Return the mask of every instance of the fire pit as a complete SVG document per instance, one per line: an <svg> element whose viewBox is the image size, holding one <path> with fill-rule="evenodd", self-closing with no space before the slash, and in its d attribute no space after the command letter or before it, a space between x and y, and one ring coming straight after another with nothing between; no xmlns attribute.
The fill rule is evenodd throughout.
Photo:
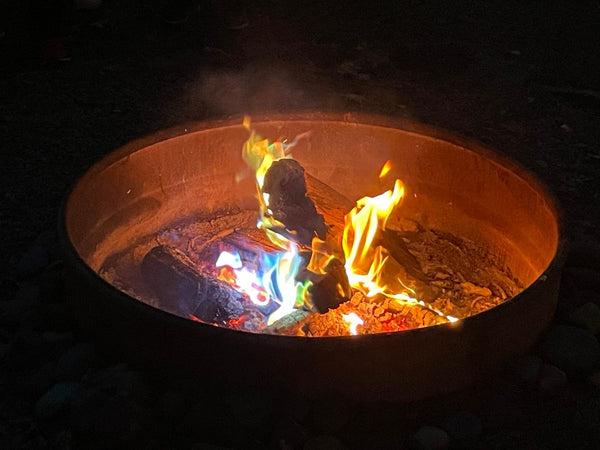
<svg viewBox="0 0 600 450"><path fill-rule="evenodd" d="M188 368L235 383L272 384L315 395L334 392L371 399L410 400L459 389L487 375L532 344L549 321L555 309L562 258L559 218L552 198L530 174L493 152L415 123L374 116L322 114L258 118L242 127L242 120L196 124L137 141L103 158L77 183L66 202L60 227L70 268L73 305L83 326L96 340L144 361ZM264 140L250 129L277 141Z"/></svg>

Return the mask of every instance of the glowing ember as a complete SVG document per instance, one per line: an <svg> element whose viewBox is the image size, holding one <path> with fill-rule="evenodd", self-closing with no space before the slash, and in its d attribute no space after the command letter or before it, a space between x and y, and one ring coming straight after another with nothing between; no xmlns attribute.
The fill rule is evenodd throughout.
<svg viewBox="0 0 600 450"><path fill-rule="evenodd" d="M349 328L350 332L353 336L358 334L357 327L364 324L364 321L355 313L350 313L348 314L342 314L343 319L347 322L349 323Z"/></svg>

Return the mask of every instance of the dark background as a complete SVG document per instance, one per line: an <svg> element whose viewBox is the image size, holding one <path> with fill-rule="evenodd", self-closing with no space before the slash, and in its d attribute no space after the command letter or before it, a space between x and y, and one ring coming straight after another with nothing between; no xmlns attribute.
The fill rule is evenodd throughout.
<svg viewBox="0 0 600 450"><path fill-rule="evenodd" d="M61 201L72 183L97 159L131 140L188 121L268 111L329 110L372 112L412 118L480 141L520 162L541 178L560 201L565 212L566 232L570 240L592 246L599 240L600 199L600 1L530 1L449 2L445 1L349 2L258 0L244 3L250 25L240 30L229 30L226 24L242 10L204 2L183 24L167 24L159 2L105 0L100 8L85 12L69 6L59 29L72 61L60 63L40 53L39 15L35 1L0 0L0 144L2 163L0 216L2 284L0 294L8 300L23 284L17 269L22 254L41 234L51 237ZM548 437L539 448L551 448L553 439Z"/></svg>

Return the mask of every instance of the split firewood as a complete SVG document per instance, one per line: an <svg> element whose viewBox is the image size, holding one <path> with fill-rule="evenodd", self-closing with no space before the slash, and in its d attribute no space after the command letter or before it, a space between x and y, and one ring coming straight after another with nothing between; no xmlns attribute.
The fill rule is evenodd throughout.
<svg viewBox="0 0 600 450"><path fill-rule="evenodd" d="M193 316L207 323L218 323L223 324L233 319L237 319L243 312L243 296L226 283L213 276L199 272L185 255L178 250L159 245L151 249L142 260L141 270L144 281L157 298L160 308L175 314L185 317Z"/></svg>
<svg viewBox="0 0 600 450"><path fill-rule="evenodd" d="M402 237L400 232L389 229L381 230L380 239L373 245L379 245L387 250L392 258L398 263L390 266L398 269L398 274L392 278L400 278L423 300L429 303L439 296L439 288L430 284L430 280L424 272L419 262L409 250ZM341 236L344 228L344 217L356 204L326 184L306 173L306 182L308 194L313 201L317 210L325 219L328 226L337 236ZM332 240L327 239L330 246Z"/></svg>
<svg viewBox="0 0 600 450"><path fill-rule="evenodd" d="M262 333L271 334L293 334L307 322L314 312L304 309L297 309L276 321L262 330Z"/></svg>

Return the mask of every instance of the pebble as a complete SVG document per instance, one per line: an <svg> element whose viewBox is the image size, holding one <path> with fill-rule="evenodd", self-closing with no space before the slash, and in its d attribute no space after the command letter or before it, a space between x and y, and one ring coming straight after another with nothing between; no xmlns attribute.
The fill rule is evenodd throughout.
<svg viewBox="0 0 600 450"><path fill-rule="evenodd" d="M539 357L534 355L526 355L517 360L514 365L514 373L518 381L527 385L532 385L536 383L540 377L543 364L543 360Z"/></svg>
<svg viewBox="0 0 600 450"><path fill-rule="evenodd" d="M588 302L573 311L569 316L570 321L579 326L595 334L600 333L600 308L594 303Z"/></svg>
<svg viewBox="0 0 600 450"><path fill-rule="evenodd" d="M447 432L440 428L432 426L423 426L413 435L413 440L416 448L422 450L442 450L448 448L450 441L450 437Z"/></svg>
<svg viewBox="0 0 600 450"><path fill-rule="evenodd" d="M442 427L452 438L460 441L473 440L480 436L482 432L482 424L480 418L468 411L461 411L447 417L442 426Z"/></svg>
<svg viewBox="0 0 600 450"><path fill-rule="evenodd" d="M570 326L559 325L553 328L546 337L542 345L542 350L547 360L565 371L590 372L600 361L600 345L594 335L588 331Z"/></svg>
<svg viewBox="0 0 600 450"><path fill-rule="evenodd" d="M80 383L65 382L67 383L58 383L51 387L38 401L35 406L35 412L37 416L43 419L48 419L55 416L68 408L75 397L77 392L80 388Z"/></svg>
<svg viewBox="0 0 600 450"><path fill-rule="evenodd" d="M561 370L555 366L550 364L544 364L541 372L541 376L539 382L539 388L543 393L550 394L555 394L563 387L567 384L567 377L565 373Z"/></svg>
<svg viewBox="0 0 600 450"><path fill-rule="evenodd" d="M39 272L49 264L49 256L46 249L39 245L33 245L23 254L17 265L17 273L20 278L26 278Z"/></svg>
<svg viewBox="0 0 600 450"><path fill-rule="evenodd" d="M347 446L341 441L337 438L333 436L329 435L321 435L310 438L306 441L303 447L303 450L346 450Z"/></svg>
<svg viewBox="0 0 600 450"><path fill-rule="evenodd" d="M95 353L93 345L86 343L78 343L73 346L62 355L58 361L56 369L56 374L57 380L64 381L68 380L70 381L79 380L87 371L93 367L95 360Z"/></svg>

